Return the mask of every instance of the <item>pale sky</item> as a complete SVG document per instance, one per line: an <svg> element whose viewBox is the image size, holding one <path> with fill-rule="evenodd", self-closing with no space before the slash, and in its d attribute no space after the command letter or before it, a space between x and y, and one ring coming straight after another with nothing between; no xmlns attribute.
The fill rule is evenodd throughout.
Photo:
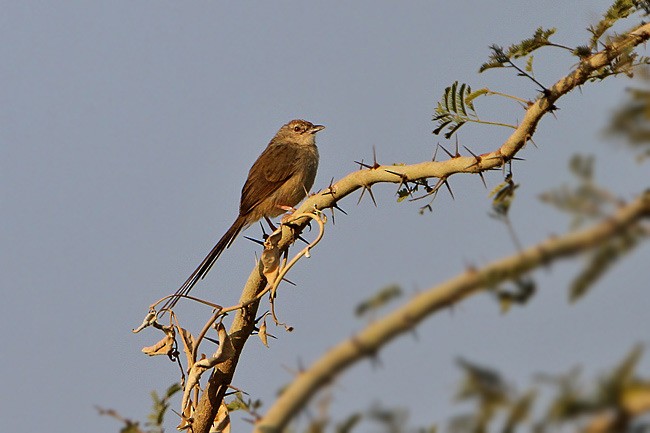
<svg viewBox="0 0 650 433"><path fill-rule="evenodd" d="M380 163L415 163L429 159L441 137L431 135L433 110L445 87L457 80L533 99L537 87L509 70L476 73L493 43L508 45L531 35L538 26L559 28L554 41L572 46L586 43L586 30L608 6L609 1L525 1L471 2L174 2L164 1L64 2L3 1L0 17L0 68L1 284L0 323L5 334L0 361L2 430L55 433L72 431L117 432L121 426L111 418L97 416L94 405L115 409L128 418L144 420L151 406L150 390L162 391L179 378L178 368L164 357L148 358L139 351L161 337L151 330L132 335L151 302L177 289L236 217L240 191L250 166L282 123L297 117L328 126L318 137L321 160L315 190L357 169L354 160L371 160L374 145ZM648 343L648 248L646 244L602 279L585 300L568 305L566 286L579 269L580 260L567 261L535 273L539 294L526 306L503 316L490 296L478 295L418 326L417 335L401 338L380 352L380 366L364 361L339 378L334 389L333 412L338 420L374 404L409 407L411 425L442 424L461 409L450 402L461 374L453 362L457 356L500 369L521 389L535 372L560 373L584 361L587 378L611 366L638 341ZM395 203L396 184L374 187L378 208L365 198L358 207L356 194L339 203L349 215L337 214L336 225L327 224L325 240L288 276L298 287L282 286L277 306L281 318L296 328L292 334L271 326L271 348L250 338L233 384L268 404L300 365L307 366L329 348L366 324L352 314L357 304L388 284L398 283L408 295L431 287L460 272L515 252L504 226L487 216L491 201L477 176L454 176L451 180L456 199L440 193L432 213L418 214L419 203ZM609 78L559 100L559 112L542 120L533 145L523 150L513 172L520 187L512 212L513 224L525 246L566 231L570 219L538 201L538 194L571 179L566 168L572 153L595 153L597 178L626 200L648 187L647 167L634 164L632 154L601 138L608 115L623 99L630 80ZM259 248L240 237L192 294L223 304L235 302ZM536 55L536 77L548 85L569 72L576 59L558 50L546 49ZM466 125L459 134L460 142L479 154L497 148L509 132L502 128ZM487 118L516 124L522 108L494 97L477 101L478 112ZM211 312L188 302L178 311L195 333ZM501 182L500 171L486 175L489 189ZM166 431L173 431L178 421L170 411ZM238 414L233 414L238 431L248 430ZM259 236L259 228L251 227L245 235ZM642 366L647 377L650 367L647 355Z"/></svg>

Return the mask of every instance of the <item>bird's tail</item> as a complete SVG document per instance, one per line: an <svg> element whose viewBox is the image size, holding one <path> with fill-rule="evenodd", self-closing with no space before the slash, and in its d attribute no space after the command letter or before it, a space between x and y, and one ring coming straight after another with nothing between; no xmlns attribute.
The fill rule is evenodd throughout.
<svg viewBox="0 0 650 433"><path fill-rule="evenodd" d="M245 216L239 216L228 230L217 243L197 268L167 302L163 305L162 309L172 309L181 297L186 296L200 279L204 278L224 250L230 246L241 230L245 228L247 222Z"/></svg>

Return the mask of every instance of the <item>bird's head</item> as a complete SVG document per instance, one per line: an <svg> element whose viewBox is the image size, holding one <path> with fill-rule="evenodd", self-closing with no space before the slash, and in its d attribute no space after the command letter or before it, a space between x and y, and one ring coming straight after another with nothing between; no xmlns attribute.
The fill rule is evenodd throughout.
<svg viewBox="0 0 650 433"><path fill-rule="evenodd" d="M303 145L310 146L315 144L315 134L326 127L322 125L315 125L308 121L297 119L289 122L281 127L272 141L288 141Z"/></svg>

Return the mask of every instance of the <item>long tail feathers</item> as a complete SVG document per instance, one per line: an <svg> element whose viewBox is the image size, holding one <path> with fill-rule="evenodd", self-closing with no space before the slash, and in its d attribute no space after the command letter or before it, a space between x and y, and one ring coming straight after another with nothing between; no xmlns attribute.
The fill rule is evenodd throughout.
<svg viewBox="0 0 650 433"><path fill-rule="evenodd" d="M169 298L161 309L172 309L182 296L188 295L188 294L199 280L205 277L223 251L230 246L239 233L246 225L246 217L238 217L228 230L217 243L201 263L196 269L175 293L173 297Z"/></svg>

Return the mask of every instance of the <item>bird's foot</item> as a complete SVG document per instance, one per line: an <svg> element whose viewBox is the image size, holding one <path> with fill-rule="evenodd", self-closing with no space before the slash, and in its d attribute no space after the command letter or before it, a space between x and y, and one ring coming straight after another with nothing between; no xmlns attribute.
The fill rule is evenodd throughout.
<svg viewBox="0 0 650 433"><path fill-rule="evenodd" d="M277 205L277 207L281 209L286 212L287 212L281 219L281 223L285 223L290 222L293 216L297 209L291 206Z"/></svg>

